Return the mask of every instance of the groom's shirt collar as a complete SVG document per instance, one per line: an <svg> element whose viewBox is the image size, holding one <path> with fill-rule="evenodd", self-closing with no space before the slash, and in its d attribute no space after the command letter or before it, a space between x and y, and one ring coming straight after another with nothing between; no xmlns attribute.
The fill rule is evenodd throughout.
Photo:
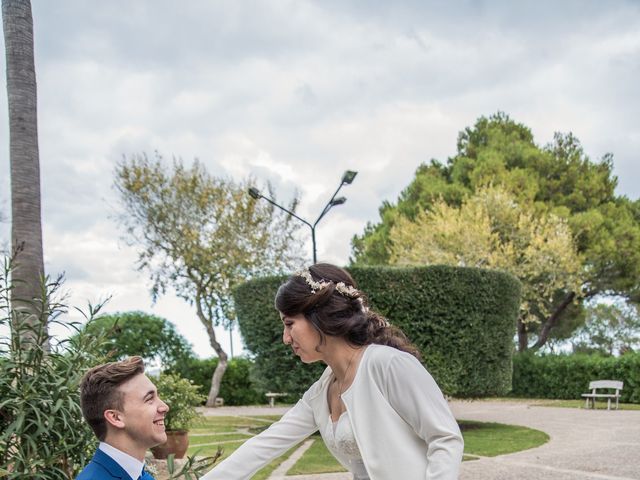
<svg viewBox="0 0 640 480"><path fill-rule="evenodd" d="M99 447L97 447L119 464L128 474L133 480L137 480L142 473L145 463L110 445L104 442L100 442Z"/></svg>

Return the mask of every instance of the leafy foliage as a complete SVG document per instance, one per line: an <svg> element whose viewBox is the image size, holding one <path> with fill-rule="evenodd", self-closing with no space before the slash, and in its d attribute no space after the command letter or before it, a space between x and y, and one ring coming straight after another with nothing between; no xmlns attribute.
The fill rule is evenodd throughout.
<svg viewBox="0 0 640 480"><path fill-rule="evenodd" d="M101 338L79 333L74 339L52 343L50 353L43 346L47 333L42 321L31 326L19 318L25 312L12 309L9 299L12 286L8 281L12 265L5 259L4 268L0 275L0 471L5 470L7 479L37 478L46 480L73 479L90 459L97 443L94 434L83 419L79 399L79 383L85 370L103 360L99 353ZM65 305L58 299L61 280L46 281L42 288L40 304L46 306L45 314L51 324L58 324L76 331L81 330L79 325L60 318L66 311ZM86 318L90 321L95 317L101 306L89 306Z"/></svg>
<svg viewBox="0 0 640 480"><path fill-rule="evenodd" d="M195 408L204 401L206 397L198 393L198 386L194 385L188 380L174 374L162 374L157 378L151 378L158 390L158 396L170 407L165 417L165 428L168 430L188 430L193 422L199 415Z"/></svg>
<svg viewBox="0 0 640 480"><path fill-rule="evenodd" d="M266 202L255 202L247 193L251 178L240 182L210 176L198 161L188 168L176 159L168 169L158 154L152 159L140 154L123 160L116 169L115 186L119 194L125 211L120 218L130 241L139 247L138 268L148 272L153 282L152 292L155 298L171 287L182 298L195 305L197 314L220 361L213 376L207 404L213 405L227 362L227 356L215 337L214 325L233 321L235 314L231 291L238 284L257 275L270 274L296 267L299 263L299 243L293 236L298 227L293 218ZM296 207L297 199L288 208L293 211Z"/></svg>
<svg viewBox="0 0 640 480"><path fill-rule="evenodd" d="M581 399L581 394L587 392L589 382L595 380L619 380L625 382L620 401L626 403L640 403L640 353L631 353L616 357L605 357L597 355L574 354L570 355L536 355L527 352L513 356L513 362L514 370L512 395L519 397L565 399Z"/></svg>
<svg viewBox="0 0 640 480"><path fill-rule="evenodd" d="M579 272L581 266L567 222L553 213L537 215L532 205L520 205L515 196L502 187L483 187L462 201L460 206L451 206L442 200L436 201L429 211L419 211L413 222L401 216L390 231L391 248L390 263L401 265L441 264L490 268L509 272L520 280L523 286L523 301L521 309L521 318L525 323L539 321L539 315L551 315L556 290L580 290Z"/></svg>
<svg viewBox="0 0 640 480"><path fill-rule="evenodd" d="M368 296L372 307L387 317L391 323L402 329L422 353L424 363L446 394L462 397L485 396L504 394L511 389L511 367L512 343L519 306L520 284L512 275L480 269L435 266L408 268L374 267L354 267L348 269L360 287ZM248 281L234 292L240 328L247 347L255 356L256 378L261 379L261 389L284 392L299 396L321 373L324 365L303 365L282 342L282 325L277 313L273 308L273 299L279 286L286 277L270 277Z"/></svg>
<svg viewBox="0 0 640 480"><path fill-rule="evenodd" d="M537 314L539 326L531 322L519 326L520 343L526 347L529 333L537 338L531 347L538 348L545 344L551 332L568 323L575 327L580 325L575 319L584 318L579 309L571 308L574 297L581 301L599 294L614 294L636 302L640 295L640 200L632 201L614 194L617 181L612 172L613 167L612 156L607 154L598 162L591 161L574 135L556 133L552 142L544 147L536 145L529 128L512 120L502 112L488 117L481 117L473 127L468 127L458 135L457 154L444 164L435 160L418 168L414 178L395 203L384 202L380 209L381 222L368 225L362 235L352 240L354 265L384 265L392 262L394 243L392 233L396 224L416 221L421 215L434 213L442 202L451 208L459 208L469 198L491 185L508 191L523 210L539 219L559 217L569 226L580 260L580 289L565 288L554 292L551 315L542 310ZM525 291L529 289L527 278L522 278ZM549 301L548 297L537 302ZM486 250L487 257L493 252Z"/></svg>
<svg viewBox="0 0 640 480"><path fill-rule="evenodd" d="M168 480L171 480L183 478L186 480L197 480L209 471L219 459L222 455L222 449L218 448L217 452L213 455L209 456L205 456L199 455L199 451L196 451L192 456L188 456L186 461L180 465L175 462L175 454L169 454L167 458L167 472L169 476Z"/></svg>
<svg viewBox="0 0 640 480"><path fill-rule="evenodd" d="M220 386L219 397L223 397L225 405L235 406L240 405L253 405L267 402L264 392L256 388L251 377L251 370L254 362L246 358L238 357L228 361L228 366ZM214 357L207 359L189 358L170 370L189 380L194 384L200 386L200 392L208 392L211 384L211 377L218 363L218 359Z"/></svg>
<svg viewBox="0 0 640 480"><path fill-rule="evenodd" d="M86 325L85 334L104 336L106 341L102 346L102 353L106 356L110 356L119 359L129 356L139 355L148 360L159 359L167 370L186 361L194 355L191 346L185 338L177 332L173 324L164 318L138 311L132 311L103 315Z"/></svg>
<svg viewBox="0 0 640 480"><path fill-rule="evenodd" d="M601 304L590 306L587 310L587 318L585 323L576 333L572 339L574 352L581 352L590 353L595 352L606 355L622 354L640 349L640 313L636 305L628 304L621 306L614 304Z"/></svg>

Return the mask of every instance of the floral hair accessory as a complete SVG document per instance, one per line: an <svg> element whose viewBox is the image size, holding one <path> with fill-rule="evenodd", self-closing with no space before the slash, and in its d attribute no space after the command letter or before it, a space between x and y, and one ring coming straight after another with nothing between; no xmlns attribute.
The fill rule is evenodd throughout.
<svg viewBox="0 0 640 480"><path fill-rule="evenodd" d="M311 293L314 294L321 290L329 285L329 283L323 280L319 281L315 281L312 276L309 270L305 269L294 273L294 276L298 276L303 278L310 287L311 289Z"/></svg>
<svg viewBox="0 0 640 480"><path fill-rule="evenodd" d="M302 277L311 289L311 293L314 294L328 286L332 282L323 280L317 281L314 280L309 270L305 269L295 273L294 276ZM357 289L350 285L349 286L342 282L338 282L335 286L336 290L343 295L350 298L360 298L360 293Z"/></svg>
<svg viewBox="0 0 640 480"><path fill-rule="evenodd" d="M347 286L344 282L340 282L336 284L336 290L342 294L348 297L353 298L362 298L360 297L359 296L359 291L352 286L351 285Z"/></svg>

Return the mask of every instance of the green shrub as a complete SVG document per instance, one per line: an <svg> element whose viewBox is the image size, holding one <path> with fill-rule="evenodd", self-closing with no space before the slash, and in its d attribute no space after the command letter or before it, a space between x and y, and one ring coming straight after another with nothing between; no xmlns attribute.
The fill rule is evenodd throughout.
<svg viewBox="0 0 640 480"><path fill-rule="evenodd" d="M266 403L267 399L264 395L265 392L257 389L251 377L252 361L246 358L239 357L230 360L221 385L220 395L225 401L225 405L248 405Z"/></svg>
<svg viewBox="0 0 640 480"><path fill-rule="evenodd" d="M235 406L240 405L253 405L267 402L263 391L256 388L251 378L251 370L253 362L247 358L237 357L229 361L228 366L222 381L219 396L224 399L225 405ZM218 362L218 357L206 359L190 358L171 370L190 380L200 387L200 393L207 395L211 386L211 379Z"/></svg>
<svg viewBox="0 0 640 480"><path fill-rule="evenodd" d="M349 269L359 286L368 296L372 307L387 317L391 323L401 328L421 351L425 364L446 394L462 397L504 395L511 389L513 340L520 299L520 284L514 277L503 273L478 269L440 266L409 268L375 267L355 267ZM278 276L253 280L242 285L233 293L240 327L246 346L255 356L254 376L260 387L266 390L286 392L299 396L320 374L325 366L319 364L303 365L293 354L290 348L282 344L282 325L273 303L277 289L287 277Z"/></svg>
<svg viewBox="0 0 640 480"><path fill-rule="evenodd" d="M158 378L151 378L157 388L160 399L169 405L169 410L166 415L164 421L166 430L188 430L193 422L199 415L195 407L204 402L205 397L198 392L198 386L194 385L188 380L180 377L179 375L162 373Z"/></svg>
<svg viewBox="0 0 640 480"><path fill-rule="evenodd" d="M576 354L568 355L536 355L528 353L514 355L513 387L511 395L519 397L534 398L573 399L580 399L582 393L588 392L588 385L590 381L603 379L624 381L624 386L620 401L628 403L640 403L640 353L628 353L619 357L605 357L597 355Z"/></svg>
<svg viewBox="0 0 640 480"><path fill-rule="evenodd" d="M11 309L10 298L11 286L9 282L10 263L5 259L4 269L0 273L0 477L14 480L30 478L49 480L73 479L90 460L97 445L97 439L82 417L79 398L79 382L87 369L104 360L99 354L102 339L80 334L72 340L58 341L51 338L51 352L41 346L46 334L44 329L27 326L22 313ZM49 325L56 324L78 332L82 328L79 324L62 320L59 316L67 308L56 299L61 279L45 283L39 305L46 305L42 318L48 319ZM98 313L100 306L90 306L86 316L90 321ZM21 336L28 332L35 341L24 343Z"/></svg>
<svg viewBox="0 0 640 480"><path fill-rule="evenodd" d="M218 359L216 358L202 359L194 357L187 358L172 368L166 370L162 373L169 373L176 374L183 378L187 379L193 384L197 386L200 394L207 395L209 391L211 383L211 378L217 364Z"/></svg>

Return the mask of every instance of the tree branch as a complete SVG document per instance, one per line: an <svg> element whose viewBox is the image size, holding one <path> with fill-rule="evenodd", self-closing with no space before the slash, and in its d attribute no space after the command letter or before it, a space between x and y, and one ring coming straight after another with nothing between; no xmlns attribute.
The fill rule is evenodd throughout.
<svg viewBox="0 0 640 480"><path fill-rule="evenodd" d="M543 346L547 342L551 329L555 327L558 324L560 316L576 296L575 292L569 292L550 316L546 320L543 325L537 340L530 348L532 350L537 350Z"/></svg>

